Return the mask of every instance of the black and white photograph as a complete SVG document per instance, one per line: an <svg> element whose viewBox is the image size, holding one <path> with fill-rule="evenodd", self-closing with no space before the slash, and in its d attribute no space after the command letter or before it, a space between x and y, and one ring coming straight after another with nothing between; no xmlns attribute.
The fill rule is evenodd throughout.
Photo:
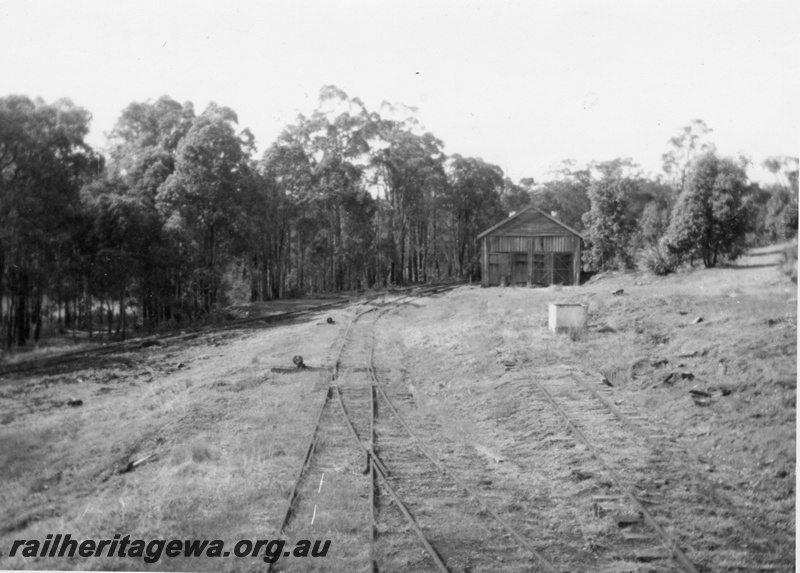
<svg viewBox="0 0 800 573"><path fill-rule="evenodd" d="M796 571L798 176L800 164L800 4L795 0L338 0L30 0L0 0L0 570L268 573L735 573Z"/></svg>

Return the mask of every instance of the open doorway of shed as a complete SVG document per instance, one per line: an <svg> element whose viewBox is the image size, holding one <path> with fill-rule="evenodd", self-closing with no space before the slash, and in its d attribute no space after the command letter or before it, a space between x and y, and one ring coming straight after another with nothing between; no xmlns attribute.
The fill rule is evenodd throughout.
<svg viewBox="0 0 800 573"><path fill-rule="evenodd" d="M523 252L524 253L513 253L513 264L512 285L523 286L527 285L528 277L527 258L527 254Z"/></svg>
<svg viewBox="0 0 800 573"><path fill-rule="evenodd" d="M490 253L488 257L489 284L494 285L506 284L510 286L548 286L552 284L565 285L572 285L574 280L573 259L573 253L536 253L514 252L512 253Z"/></svg>
<svg viewBox="0 0 800 573"><path fill-rule="evenodd" d="M553 277L552 284L563 285L569 285L573 284L572 255L571 253L554 253L553 258Z"/></svg>

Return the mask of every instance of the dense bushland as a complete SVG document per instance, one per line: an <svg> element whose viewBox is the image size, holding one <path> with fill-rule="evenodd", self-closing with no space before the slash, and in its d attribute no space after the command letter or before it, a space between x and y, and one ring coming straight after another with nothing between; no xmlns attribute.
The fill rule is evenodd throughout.
<svg viewBox="0 0 800 573"><path fill-rule="evenodd" d="M213 319L231 302L255 301L431 280L475 273L480 259L476 235L512 212L533 204L585 235L585 265L589 271L633 266L639 257L656 273L671 272L680 261L703 261L708 267L735 256L744 245L794 237L797 225L797 160L786 157L769 158L765 164L776 176L776 184L763 188L747 182L742 165L715 156L707 137L711 130L697 120L671 141L662 176L648 177L630 159L591 163L582 169L567 159L544 184L525 177L515 184L495 165L478 158L444 154L443 142L421 128L409 109L385 104L376 112L334 86L322 88L317 108L309 117L300 116L257 158L253 134L239 126L235 111L212 103L198 115L191 102L181 104L165 96L154 102L133 102L122 111L102 154L84 142L92 115L66 99L51 103L20 96L0 97L0 339L6 345L24 346L50 331L68 329L123 338L131 328L157 329L184 322Z"/></svg>

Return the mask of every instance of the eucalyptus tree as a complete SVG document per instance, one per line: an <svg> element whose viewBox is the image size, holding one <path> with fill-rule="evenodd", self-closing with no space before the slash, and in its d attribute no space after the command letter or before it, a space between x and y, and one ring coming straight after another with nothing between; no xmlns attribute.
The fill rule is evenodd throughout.
<svg viewBox="0 0 800 573"><path fill-rule="evenodd" d="M334 86L324 86L320 92L319 105L310 117L300 116L295 124L287 127L276 142L265 154L261 164L263 170L271 175L278 186L276 191L281 200L287 199L293 216L291 236L298 266L293 277L298 289L329 290L352 286L352 273L348 266L354 259L348 248L366 248L363 241L349 242L345 234L350 215L344 205L356 206L364 203L365 171L369 163L370 141L376 133L379 116L368 111L359 98L352 98ZM355 258L362 259L367 255L361 253Z"/></svg>
<svg viewBox="0 0 800 573"><path fill-rule="evenodd" d="M584 234L587 242L583 255L583 260L591 270L603 270L619 267L631 267L633 262L631 243L636 225L629 215L628 207L632 197L637 193L637 183L635 179L623 176L621 171L609 163L606 169L601 169L602 176L591 183L587 193L591 206L590 210L583 215Z"/></svg>
<svg viewBox="0 0 800 573"><path fill-rule="evenodd" d="M442 147L443 143L429 133L417 134L411 131L406 123L387 121L382 123L381 138L383 146L373 154L372 165L376 167L380 186L385 189L384 202L387 206L387 233L379 229L393 249L390 264L392 281L396 283L426 279L437 259L437 229L439 209L447 184Z"/></svg>
<svg viewBox="0 0 800 573"><path fill-rule="evenodd" d="M154 206L160 188L171 174L175 171L178 146L188 132L196 118L193 105L189 102L181 104L167 96L163 96L155 102L133 102L124 109L109 136L110 159L108 177L122 179L127 187L126 194L134 195L150 206Z"/></svg>
<svg viewBox="0 0 800 573"><path fill-rule="evenodd" d="M56 268L65 261L70 240L70 222L80 215L79 188L93 173L102 168L102 161L84 141L91 117L90 113L65 98L49 105L40 99L33 100L24 96L0 97L0 278L0 301L7 296L11 303L4 317L7 341L24 345L29 336L30 322L37 324L37 337L44 292L59 289Z"/></svg>
<svg viewBox="0 0 800 573"><path fill-rule="evenodd" d="M107 328L110 335L112 327L111 315L114 302L118 305L116 335L124 340L127 329L127 302L138 299L144 320L151 325L156 322L156 313L148 274L156 264L168 262L154 257L153 248L162 241L161 222L153 210L144 205L140 199L121 192L118 182L98 181L92 190L85 190L84 200L91 223L91 230L83 245L90 262L86 271L89 282L89 294L100 301L100 324L103 319L102 312L104 305L108 310ZM90 299L87 315L87 328L92 329L91 319L93 306Z"/></svg>
<svg viewBox="0 0 800 573"><path fill-rule="evenodd" d="M641 246L655 246L667 230L670 220L671 211L676 199L674 189L669 185L658 180L646 179L638 179L638 188L628 208L628 217L637 226L637 243Z"/></svg>
<svg viewBox="0 0 800 573"><path fill-rule="evenodd" d="M178 148L197 118L191 101L181 104L166 95L153 102L132 102L121 113L108 138L109 158L106 171L96 183L86 189L85 201L92 216L111 216L103 210L124 203L128 210L135 209L135 219L147 229L137 255L136 273L127 289L116 289L115 296L121 292L124 297L131 296L138 305L145 323L151 328L163 321L180 318L191 310L191 302L184 292L194 272L191 246L176 214L157 201L169 177L176 171ZM102 304L110 291L98 284ZM104 248L108 249L110 236L106 235ZM113 258L104 257L105 261L112 265ZM104 197L111 202L107 205Z"/></svg>
<svg viewBox="0 0 800 573"><path fill-rule="evenodd" d="M515 212L525 208L531 205L532 197L530 189L535 186L535 182L533 178L524 178L519 184L515 184L509 177L504 178L503 188L501 192L501 203L503 212L508 213Z"/></svg>
<svg viewBox="0 0 800 573"><path fill-rule="evenodd" d="M716 147L710 139L710 134L714 131L702 119L693 119L689 125L683 127L680 133L669 140L670 149L662 155L662 167L669 180L677 190L682 190L685 184L688 173L694 161L702 155L715 152Z"/></svg>
<svg viewBox="0 0 800 573"><path fill-rule="evenodd" d="M448 185L445 194L445 205L449 229L450 273L462 275L468 271L468 265L477 261L477 247L475 239L479 233L502 217L500 197L504 182L504 174L500 167L486 162L478 158L466 158L457 154L449 158L447 165Z"/></svg>
<svg viewBox="0 0 800 573"><path fill-rule="evenodd" d="M747 219L743 200L748 188L746 175L743 168L730 159L720 159L713 153L707 153L696 160L689 173L683 190L673 210L672 217L665 239L669 250L678 256L702 259L706 267L715 267L722 257L735 258L743 245Z"/></svg>
<svg viewBox="0 0 800 573"><path fill-rule="evenodd" d="M210 312L220 301L222 272L233 237L242 230L240 221L247 216L243 209L245 194L250 188L245 184L249 168L248 160L253 148L253 138L248 130L236 133L237 116L231 109L211 103L202 114L195 119L177 147L175 169L159 188L156 200L159 209L172 227L180 230L192 256L194 271L190 281L194 313Z"/></svg>
<svg viewBox="0 0 800 573"><path fill-rule="evenodd" d="M270 147L252 171L255 192L251 196L253 203L250 207L252 225L248 259L250 266L253 300L269 300L284 296L286 292L286 278L292 267L292 231L296 227L299 213L303 210L302 201L311 181L311 169L308 159L302 147L289 141L285 142L279 140ZM303 248L298 251L300 277L296 279L302 284L302 258Z"/></svg>
<svg viewBox="0 0 800 573"><path fill-rule="evenodd" d="M790 156L771 156L761 164L775 176L776 183L769 188L770 194L766 207L766 224L771 240L790 238L797 236L798 226L798 158Z"/></svg>
<svg viewBox="0 0 800 573"><path fill-rule="evenodd" d="M577 169L575 160L564 160L561 165L550 171L552 179L541 184L536 189L532 188L532 179L521 179L520 184L530 189L533 205L545 212L550 213L555 212L559 220L579 231L583 229L582 217L590 208L590 203L587 193L592 181L591 172L588 168Z"/></svg>

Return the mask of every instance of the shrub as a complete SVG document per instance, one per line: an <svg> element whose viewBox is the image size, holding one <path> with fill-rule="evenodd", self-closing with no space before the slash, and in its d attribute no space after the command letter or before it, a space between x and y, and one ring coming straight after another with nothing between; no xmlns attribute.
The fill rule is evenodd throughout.
<svg viewBox="0 0 800 573"><path fill-rule="evenodd" d="M786 237L790 237L797 236L798 230L798 203L797 198L795 195L783 211L783 222L782 229ZM796 244L795 246L795 261L796 257Z"/></svg>
<svg viewBox="0 0 800 573"><path fill-rule="evenodd" d="M582 215L585 228L586 246L583 252L583 260L590 270L607 270L613 268L633 268L633 258L631 254L631 243L636 224L626 218L626 207L630 197L636 192L636 183L632 180L619 177L608 177L592 183L588 191L591 207L590 211Z"/></svg>
<svg viewBox="0 0 800 573"><path fill-rule="evenodd" d="M645 268L654 274L660 276L667 275L675 271L679 263L677 257L666 248L661 245L656 245L647 248L643 251L642 258L642 262Z"/></svg>
<svg viewBox="0 0 800 573"><path fill-rule="evenodd" d="M707 268L713 267L724 258L734 260L741 252L746 230L746 214L742 198L747 187L746 175L743 169L731 160L717 158L712 152L699 158L694 165L675 206L666 236L670 252L680 256L702 259Z"/></svg>
<svg viewBox="0 0 800 573"><path fill-rule="evenodd" d="M639 234L643 242L648 245L656 245L660 239L665 233L669 226L670 218L670 211L669 206L665 201L651 200L645 207L639 222Z"/></svg>
<svg viewBox="0 0 800 573"><path fill-rule="evenodd" d="M797 282L798 245L796 241L783 249L782 254L782 260L780 266L781 271L792 279L796 284Z"/></svg>

